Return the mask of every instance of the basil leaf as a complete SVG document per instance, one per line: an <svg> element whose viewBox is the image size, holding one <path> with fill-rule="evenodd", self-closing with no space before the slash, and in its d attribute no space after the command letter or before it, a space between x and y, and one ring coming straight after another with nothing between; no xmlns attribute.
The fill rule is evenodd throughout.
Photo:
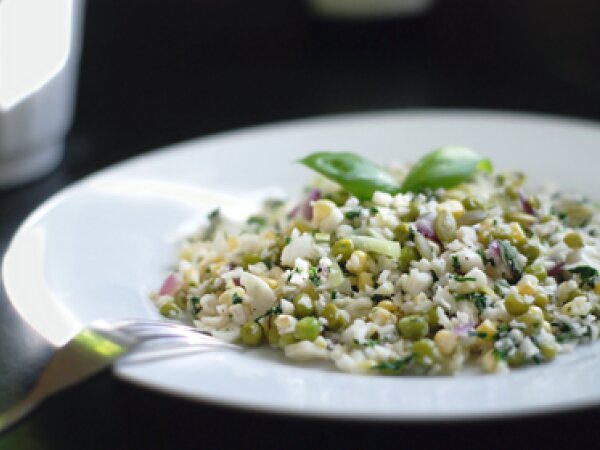
<svg viewBox="0 0 600 450"><path fill-rule="evenodd" d="M345 190L361 200L368 200L372 199L373 193L377 191L387 192L393 194L400 191L400 186L389 173L372 163L355 154L346 152L316 152L298 161L321 174L327 178L337 183Z"/></svg>
<svg viewBox="0 0 600 450"><path fill-rule="evenodd" d="M426 189L451 188L471 179L479 171L490 173L493 169L492 163L471 150L459 147L443 147L428 154L419 160L413 167L407 176L402 186L402 192L420 192Z"/></svg>

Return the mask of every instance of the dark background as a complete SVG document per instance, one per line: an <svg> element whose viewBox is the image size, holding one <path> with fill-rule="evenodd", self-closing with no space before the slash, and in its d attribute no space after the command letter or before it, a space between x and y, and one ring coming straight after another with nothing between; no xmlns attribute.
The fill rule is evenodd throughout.
<svg viewBox="0 0 600 450"><path fill-rule="evenodd" d="M0 250L4 250L17 226L35 206L62 187L94 171L128 157L175 142L233 128L307 116L382 109L433 108L478 108L538 112L600 120L600 3L596 0L438 0L427 15L364 22L323 19L311 14L302 1L268 0L88 0L76 117L67 141L66 158L59 168L43 180L0 192ZM349 423L296 419L240 412L176 399L134 387L106 373L54 399L0 440L1 449L266 448L379 448L386 446L413 448L568 448L600 442L600 410L494 422L426 425ZM16 316L4 294L0 294L0 409L13 401L26 389L48 354L48 346Z"/></svg>

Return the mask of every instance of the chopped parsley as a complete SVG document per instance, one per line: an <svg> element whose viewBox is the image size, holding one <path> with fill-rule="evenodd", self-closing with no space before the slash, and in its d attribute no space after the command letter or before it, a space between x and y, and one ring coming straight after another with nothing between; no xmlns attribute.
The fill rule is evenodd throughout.
<svg viewBox="0 0 600 450"><path fill-rule="evenodd" d="M459 258L457 255L453 255L452 258L452 263L454 271L458 273L462 271L462 268L460 263Z"/></svg>
<svg viewBox="0 0 600 450"><path fill-rule="evenodd" d="M496 361L500 362L501 361L505 361L508 357L509 351L505 350L494 349L494 356L496 360Z"/></svg>
<svg viewBox="0 0 600 450"><path fill-rule="evenodd" d="M492 267L494 265L494 261L486 256L485 251L481 249L477 250L477 252L481 259L484 266L488 264L489 263L491 263Z"/></svg>
<svg viewBox="0 0 600 450"><path fill-rule="evenodd" d="M460 294L455 297L457 301L472 301L480 313L487 308L487 295L480 293L470 293L468 294Z"/></svg>
<svg viewBox="0 0 600 450"><path fill-rule="evenodd" d="M432 278L432 279L435 284L438 280L439 282L439 278L436 272L432 269L430 271Z"/></svg>
<svg viewBox="0 0 600 450"><path fill-rule="evenodd" d="M332 290L334 291L331 291L331 299L334 300L337 298L338 292L336 290Z"/></svg>
<svg viewBox="0 0 600 450"><path fill-rule="evenodd" d="M598 281L599 273L596 269L590 266L584 265L569 269L570 273L579 275L580 278L583 285L592 288L595 286Z"/></svg>
<svg viewBox="0 0 600 450"><path fill-rule="evenodd" d="M285 237L285 241L284 239L285 245L289 245L291 241L291 237L287 236L289 237Z"/></svg>
<svg viewBox="0 0 600 450"><path fill-rule="evenodd" d="M402 373L413 360L415 356L412 354L407 357L392 361L387 361L376 366L372 368L378 371L383 374L393 375Z"/></svg>
<svg viewBox="0 0 600 450"><path fill-rule="evenodd" d="M454 275L453 277L455 281L460 282L472 282L476 281L476 278L470 277L461 276L457 275Z"/></svg>
<svg viewBox="0 0 600 450"><path fill-rule="evenodd" d="M192 305L193 313L195 315L202 311L202 307L200 304L200 299L196 296L194 296L190 298L190 301Z"/></svg>
<svg viewBox="0 0 600 450"><path fill-rule="evenodd" d="M469 334L470 337L477 337L481 339L487 339L488 337L488 333L484 332L474 331L470 331Z"/></svg>
<svg viewBox="0 0 600 450"><path fill-rule="evenodd" d="M247 224L250 225L255 225L259 227L263 227L267 225L267 220L265 217L261 216L250 216L247 220Z"/></svg>
<svg viewBox="0 0 600 450"><path fill-rule="evenodd" d="M510 269L512 280L518 278L523 270L523 264L519 261L518 256L519 255L516 249L509 242L502 240L497 241L499 245L501 250L502 258L506 263Z"/></svg>
<svg viewBox="0 0 600 450"><path fill-rule="evenodd" d="M261 320L272 315L276 314L280 314L282 313L282 309L280 305L275 305L277 306L272 307L269 309L262 315L256 318L255 321L257 323Z"/></svg>
<svg viewBox="0 0 600 450"><path fill-rule="evenodd" d="M370 213L373 215L377 214L379 211L379 209L375 207L371 207L370 209Z"/></svg>
<svg viewBox="0 0 600 450"><path fill-rule="evenodd" d="M241 304L243 300L243 298L236 292L234 292L232 296L232 304Z"/></svg>
<svg viewBox="0 0 600 450"><path fill-rule="evenodd" d="M319 269L315 266L311 266L309 269L309 280L318 288L321 284L321 280L319 272Z"/></svg>
<svg viewBox="0 0 600 450"><path fill-rule="evenodd" d="M356 210L350 210L352 211L348 211L345 213L345 217L350 220L360 216L360 211Z"/></svg>

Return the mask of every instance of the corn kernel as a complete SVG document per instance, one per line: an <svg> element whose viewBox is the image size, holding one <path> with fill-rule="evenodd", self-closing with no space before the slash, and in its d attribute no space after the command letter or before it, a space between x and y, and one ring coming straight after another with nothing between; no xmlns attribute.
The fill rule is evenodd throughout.
<svg viewBox="0 0 600 450"><path fill-rule="evenodd" d="M310 223L305 220L301 218L296 218L290 222L286 230L286 234L288 235L295 229L302 233L312 231L313 228Z"/></svg>
<svg viewBox="0 0 600 450"><path fill-rule="evenodd" d="M270 288L274 290L278 287L278 283L275 279L267 277L261 277L261 278L269 287Z"/></svg>
<svg viewBox="0 0 600 450"><path fill-rule="evenodd" d="M465 212L463 204L460 201L453 199L447 200L438 205L437 210L445 210L453 214L454 217L457 221Z"/></svg>
<svg viewBox="0 0 600 450"><path fill-rule="evenodd" d="M384 301L379 302L377 306L383 308L392 313L398 312L398 308L392 301L388 300L384 300Z"/></svg>
<svg viewBox="0 0 600 450"><path fill-rule="evenodd" d="M347 270L355 274L359 274L365 270L368 262L368 256L364 251L360 250L355 250L351 255L346 265Z"/></svg>
<svg viewBox="0 0 600 450"><path fill-rule="evenodd" d="M373 282L373 275L367 272L363 272L359 274L358 279L358 286L360 291L364 291L367 285L368 286L373 287L374 283Z"/></svg>
<svg viewBox="0 0 600 450"><path fill-rule="evenodd" d="M531 275L524 275L517 285L519 294L524 295L528 295L533 296L537 293L538 285L538 280L535 276Z"/></svg>
<svg viewBox="0 0 600 450"><path fill-rule="evenodd" d="M186 260L188 261L192 261L193 257L193 253L192 248L188 246L189 247L184 247L180 252L180 259Z"/></svg>
<svg viewBox="0 0 600 450"><path fill-rule="evenodd" d="M337 206L330 200L323 199L313 202L313 219L317 224L331 215L333 211Z"/></svg>
<svg viewBox="0 0 600 450"><path fill-rule="evenodd" d="M219 275L220 270L224 267L224 263L222 262L217 262L209 265L209 269L211 274L214 275Z"/></svg>
<svg viewBox="0 0 600 450"><path fill-rule="evenodd" d="M239 239L235 236L230 236L227 238L227 242L229 250L234 250L238 248L239 244Z"/></svg>
<svg viewBox="0 0 600 450"><path fill-rule="evenodd" d="M191 268L186 269L183 274L183 278L186 283L194 285L198 285L200 281L200 275L198 271L198 270L193 267L189 267Z"/></svg>
<svg viewBox="0 0 600 450"><path fill-rule="evenodd" d="M492 341L497 332L497 328L495 324L491 321L489 319L485 319L475 330L479 333L485 333L487 337L481 339L489 341Z"/></svg>
<svg viewBox="0 0 600 450"><path fill-rule="evenodd" d="M383 308L376 306L371 311L369 315L369 319L378 326L382 326L390 324L396 324L396 317L390 312Z"/></svg>
<svg viewBox="0 0 600 450"><path fill-rule="evenodd" d="M490 350L483 355L481 359L481 365L484 371L488 373L493 373L497 372L499 367L498 362L495 355L494 350Z"/></svg>
<svg viewBox="0 0 600 450"><path fill-rule="evenodd" d="M437 344L440 351L443 355L449 355L453 354L456 349L457 345L457 338L456 334L448 330L439 330L434 337L434 342Z"/></svg>
<svg viewBox="0 0 600 450"><path fill-rule="evenodd" d="M552 333L552 328L551 324L547 321L544 321L542 327L547 333Z"/></svg>
<svg viewBox="0 0 600 450"><path fill-rule="evenodd" d="M512 222L509 226L510 226L511 242L517 244L525 242L527 238L520 224L516 222Z"/></svg>
<svg viewBox="0 0 600 450"><path fill-rule="evenodd" d="M594 291L595 293L600 295L600 281L598 282L597 282L594 288Z"/></svg>

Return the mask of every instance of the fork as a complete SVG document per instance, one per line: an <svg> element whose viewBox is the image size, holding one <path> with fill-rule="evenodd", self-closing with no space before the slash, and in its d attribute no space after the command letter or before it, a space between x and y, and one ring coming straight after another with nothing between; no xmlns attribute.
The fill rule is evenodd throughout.
<svg viewBox="0 0 600 450"><path fill-rule="evenodd" d="M134 362L194 352L217 349L241 350L241 347L221 341L208 333L185 325L156 320L133 319L116 321L97 321L85 328L63 346L57 349L43 370L35 386L22 400L5 412L0 414L0 435L17 423L49 397L88 378L109 367L119 358L136 349ZM168 344L159 348L155 346L147 346L146 343L155 343Z"/></svg>

